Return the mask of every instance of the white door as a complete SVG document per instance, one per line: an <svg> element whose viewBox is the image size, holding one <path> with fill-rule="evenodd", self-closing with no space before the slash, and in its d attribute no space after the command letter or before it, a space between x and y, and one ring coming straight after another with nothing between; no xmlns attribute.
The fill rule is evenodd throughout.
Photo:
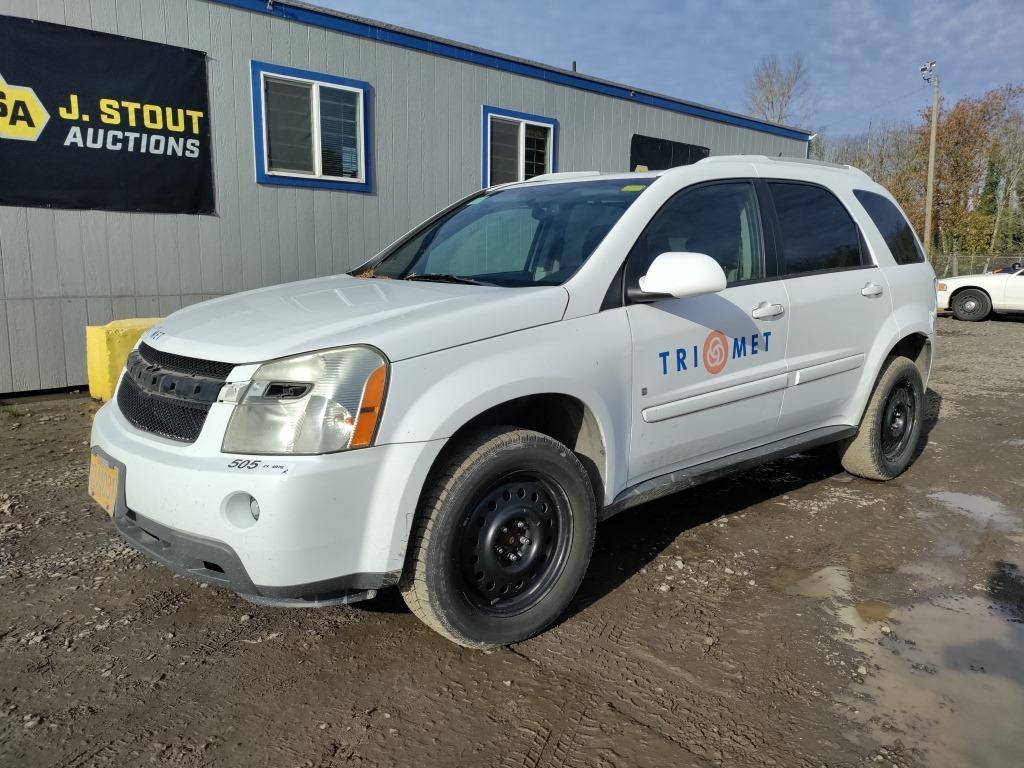
<svg viewBox="0 0 1024 768"><path fill-rule="evenodd" d="M1013 311L1024 311L1024 270L1009 276L1005 284L1004 308Z"/></svg>
<svg viewBox="0 0 1024 768"><path fill-rule="evenodd" d="M657 254L673 251L701 252L715 258L725 271L730 284L718 294L631 304L626 308L631 332L633 381L629 470L631 484L727 453L767 442L776 428L786 384L786 333L789 322L787 293L780 280L766 280L759 212L753 184L748 181L730 181L697 186L680 192L656 214L628 258L625 280L633 288Z"/></svg>
<svg viewBox="0 0 1024 768"><path fill-rule="evenodd" d="M781 254L781 267L791 308L791 321L786 354L790 379L779 425L780 432L792 434L841 423L863 374L867 354L893 310L888 284L882 269L872 263L853 220L843 204L828 190L814 185L795 182L769 181Z"/></svg>

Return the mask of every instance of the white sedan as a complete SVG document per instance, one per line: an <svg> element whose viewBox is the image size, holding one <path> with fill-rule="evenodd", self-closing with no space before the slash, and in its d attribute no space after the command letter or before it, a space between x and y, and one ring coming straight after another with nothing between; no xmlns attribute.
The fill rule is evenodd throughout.
<svg viewBox="0 0 1024 768"><path fill-rule="evenodd" d="M957 319L968 321L978 321L986 319L993 312L1024 312L1024 271L1018 263L1013 270L940 279L936 284L937 296L937 307L939 311L951 311Z"/></svg>

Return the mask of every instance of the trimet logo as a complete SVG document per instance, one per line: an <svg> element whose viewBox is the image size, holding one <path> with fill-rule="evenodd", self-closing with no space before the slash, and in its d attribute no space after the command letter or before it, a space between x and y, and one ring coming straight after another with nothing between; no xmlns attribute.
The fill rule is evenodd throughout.
<svg viewBox="0 0 1024 768"><path fill-rule="evenodd" d="M36 141L49 120L49 114L30 87L8 85L0 74L0 138L30 141Z"/></svg>
<svg viewBox="0 0 1024 768"><path fill-rule="evenodd" d="M734 337L730 344L729 337L717 330L712 330L705 339L703 344L677 348L673 351L664 351L657 353L660 359L663 375L668 375L670 371L681 372L703 368L713 375L721 372L729 360L769 353L772 331L756 332L749 335Z"/></svg>

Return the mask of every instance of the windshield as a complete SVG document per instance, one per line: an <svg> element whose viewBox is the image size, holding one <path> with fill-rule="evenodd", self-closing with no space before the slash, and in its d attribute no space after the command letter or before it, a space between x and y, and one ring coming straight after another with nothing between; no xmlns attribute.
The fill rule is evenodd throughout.
<svg viewBox="0 0 1024 768"><path fill-rule="evenodd" d="M473 198L422 230L379 261L353 272L357 276L475 283L508 286L558 285L564 282L579 269L625 211L655 177L560 183L498 189Z"/></svg>

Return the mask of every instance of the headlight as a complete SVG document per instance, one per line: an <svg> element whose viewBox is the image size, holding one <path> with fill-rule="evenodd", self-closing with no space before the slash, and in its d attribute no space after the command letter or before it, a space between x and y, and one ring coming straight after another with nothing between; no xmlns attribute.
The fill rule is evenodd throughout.
<svg viewBox="0 0 1024 768"><path fill-rule="evenodd" d="M221 400L240 399L230 419L222 446L222 452L257 454L321 454L368 446L372 444L383 405L387 381L388 364L379 352L367 347L348 347L301 355L270 362L259 367L245 390L227 385L222 391Z"/></svg>

